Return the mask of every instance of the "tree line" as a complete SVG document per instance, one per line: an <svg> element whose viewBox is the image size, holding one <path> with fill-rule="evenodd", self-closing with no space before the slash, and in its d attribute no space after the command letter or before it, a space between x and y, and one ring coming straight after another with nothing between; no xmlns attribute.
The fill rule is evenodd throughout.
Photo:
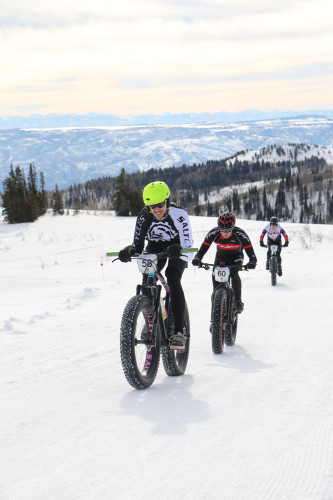
<svg viewBox="0 0 333 500"><path fill-rule="evenodd" d="M24 169L19 166L15 168L11 165L9 175L3 182L3 190L1 194L4 219L7 223L11 224L29 222L33 222L41 216L45 214L50 203L54 214L64 214L63 198L57 186L53 193L50 196L45 189L45 181L43 172L40 172L39 179L34 164L30 164L27 179L26 178Z"/></svg>
<svg viewBox="0 0 333 500"><path fill-rule="evenodd" d="M333 223L333 175L331 167L323 158L313 157L298 161L299 153L310 146L301 144L292 146L288 159L282 146L270 146L262 150L269 153L275 148L280 161L266 161L256 152L251 161L238 159L241 152L222 160L210 160L205 163L158 169L126 174L124 167L117 177L106 177L94 179L81 184L71 186L60 192L57 185L54 192L46 193L44 187L44 176L40 176L40 190L37 186L35 167L30 165L27 183L24 177L24 171L18 167L14 170L11 166L10 176L4 181L3 203L6 222L28 222L43 214L48 206L55 213L63 214L65 210L74 209L75 213L82 209L105 210L113 210L119 216L136 216L143 206L142 191L145 185L155 180L163 180L169 185L172 195L172 200L184 206L191 215L216 216L221 210L228 209L236 213L237 217L265 220L276 214L281 220L310 223Z"/></svg>
<svg viewBox="0 0 333 500"><path fill-rule="evenodd" d="M86 183L72 186L63 193L65 207L72 208L79 203L82 208L105 210L115 210L117 215L136 215L143 206L142 191L145 185L155 180L164 180L170 188L173 201L180 203L193 215L216 215L222 210L227 208L233 210L241 218L254 218L258 220L267 220L275 213L282 220L291 220L295 222L326 223L333 223L333 175L331 167L323 158L314 157L302 160L297 160L298 155L302 149L311 147L307 145L292 145L294 155L287 160L282 147L278 147L277 155L285 158L275 162L264 160L256 153L253 161L242 161L237 158L242 152L223 160L210 160L205 163L186 166L157 169L127 174L123 168L118 177L105 177L92 180ZM270 150L275 146L271 146L263 151Z"/></svg>

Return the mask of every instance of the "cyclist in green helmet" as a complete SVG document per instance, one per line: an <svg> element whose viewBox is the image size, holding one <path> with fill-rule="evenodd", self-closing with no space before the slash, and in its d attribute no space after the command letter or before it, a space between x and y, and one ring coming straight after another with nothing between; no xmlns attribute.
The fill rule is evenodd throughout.
<svg viewBox="0 0 333 500"><path fill-rule="evenodd" d="M186 338L184 328L185 297L181 283L182 275L192 257L191 253L182 253L182 248L192 248L192 232L188 215L184 208L170 201L170 191L166 183L161 181L155 181L144 187L143 194L143 199L145 206L137 217L132 245L127 246L119 252L119 259L123 262L129 262L135 253L141 253L144 249L150 253L158 253L167 249L167 257L159 261L159 272L163 269L169 258L165 273L171 294L171 304L175 327L175 332L170 341L170 348L181 349L185 347Z"/></svg>

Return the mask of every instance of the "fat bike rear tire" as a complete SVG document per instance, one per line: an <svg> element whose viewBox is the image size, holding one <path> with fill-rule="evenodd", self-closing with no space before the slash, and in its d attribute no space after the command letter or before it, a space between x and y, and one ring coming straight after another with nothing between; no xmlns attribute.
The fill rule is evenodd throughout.
<svg viewBox="0 0 333 500"><path fill-rule="evenodd" d="M271 257L270 266L271 280L271 284L272 286L276 286L277 282L277 259L276 255Z"/></svg>
<svg viewBox="0 0 333 500"><path fill-rule="evenodd" d="M158 330L155 340L151 338L153 319L153 304L149 297L141 295L136 295L129 300L124 310L121 323L120 338L120 350L122 367L126 378L128 382L133 388L141 390L149 387L154 381L158 371L160 356L160 335ZM149 338L152 340L144 343L141 341Z"/></svg>
<svg viewBox="0 0 333 500"><path fill-rule="evenodd" d="M225 331L225 344L228 346L232 346L235 344L237 332L238 320L238 314L234 312L235 308L235 298L233 293L232 300L232 309L233 313L231 315L231 321L229 322Z"/></svg>
<svg viewBox="0 0 333 500"><path fill-rule="evenodd" d="M163 364L165 371L168 376L180 376L184 374L187 366L190 348L190 323L188 309L185 303L184 324L186 331L186 340L185 349L180 350L176 350L170 349L169 345L163 346L161 350ZM166 318L167 326L167 333L168 339L174 332L174 326L173 317L170 310L167 320Z"/></svg>
<svg viewBox="0 0 333 500"><path fill-rule="evenodd" d="M222 289L217 289L214 294L212 305L212 321L211 325L212 345L212 349L214 354L222 354L224 347L226 324L227 298L227 294L226 290Z"/></svg>

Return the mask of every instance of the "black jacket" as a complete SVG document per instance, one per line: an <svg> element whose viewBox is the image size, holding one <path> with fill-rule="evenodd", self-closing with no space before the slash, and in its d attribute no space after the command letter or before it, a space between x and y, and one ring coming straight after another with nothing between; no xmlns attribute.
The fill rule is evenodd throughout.
<svg viewBox="0 0 333 500"><path fill-rule="evenodd" d="M174 243L178 243L184 248L192 248L192 233L189 218L187 213L181 206L171 203L168 209L166 216L161 220L155 218L148 207L143 208L137 217L134 236L132 245L135 247L136 252L141 253L145 246L145 240L149 241L146 248L147 252L156 253L161 252ZM193 253L185 253L180 258L186 262L190 261L193 257Z"/></svg>

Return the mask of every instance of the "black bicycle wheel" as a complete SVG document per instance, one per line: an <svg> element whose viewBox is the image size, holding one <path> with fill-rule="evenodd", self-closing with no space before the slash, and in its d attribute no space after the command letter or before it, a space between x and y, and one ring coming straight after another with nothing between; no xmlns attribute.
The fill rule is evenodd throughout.
<svg viewBox="0 0 333 500"><path fill-rule="evenodd" d="M158 371L160 355L160 335L157 331L156 339L152 339L151 334L153 319L153 307L151 299L148 296L136 295L129 300L124 310L121 323L120 340L120 350L122 367L126 378L130 385L136 389L144 389L150 386L153 382Z"/></svg>
<svg viewBox="0 0 333 500"><path fill-rule="evenodd" d="M181 350L175 350L171 349L168 345L162 347L161 349L163 365L166 373L169 376L179 376L184 374L186 369L189 355L190 347L190 323L188 309L185 303L184 324L186 331L186 340L185 349ZM174 324L172 314L170 310L167 320L166 318L167 332L167 336L170 337L174 332Z"/></svg>
<svg viewBox="0 0 333 500"><path fill-rule="evenodd" d="M223 353L224 344L225 328L226 324L225 324L227 305L227 294L226 290L222 288L215 289L212 305L212 321L211 325L212 345L212 349L214 354L219 354Z"/></svg>
<svg viewBox="0 0 333 500"><path fill-rule="evenodd" d="M232 292L232 306L231 321L226 325L225 332L225 343L227 346L231 346L235 344L236 337L237 333L238 319L238 314L234 312L235 308L235 299L233 289Z"/></svg>
<svg viewBox="0 0 333 500"><path fill-rule="evenodd" d="M272 256L271 258L270 265L271 281L271 285L274 286L276 285L277 281L277 258L276 256Z"/></svg>

